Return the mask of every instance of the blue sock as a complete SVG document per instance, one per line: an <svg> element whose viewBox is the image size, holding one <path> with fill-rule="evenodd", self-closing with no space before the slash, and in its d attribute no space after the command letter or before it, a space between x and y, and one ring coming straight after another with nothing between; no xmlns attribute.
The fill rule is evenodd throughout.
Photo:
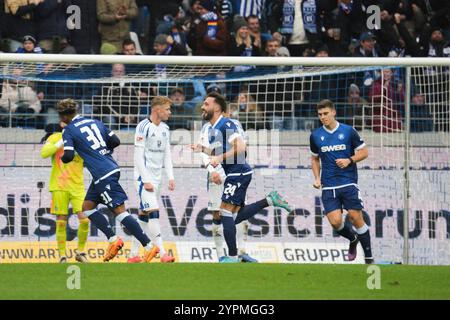
<svg viewBox="0 0 450 320"><path fill-rule="evenodd" d="M108 239L109 239L114 236L115 236L115 234L111 226L105 216L98 211L94 209L95 210L86 211L85 214L92 222L97 228L103 232Z"/></svg>
<svg viewBox="0 0 450 320"><path fill-rule="evenodd" d="M265 208L269 206L269 205L266 199L264 199L245 206L241 208L238 212L235 222L235 224L239 224L241 222L250 218L255 215L260 211Z"/></svg>
<svg viewBox="0 0 450 320"><path fill-rule="evenodd" d="M371 241L370 234L368 226L365 223L364 226L358 229L356 229L358 236L360 242L363 249L364 253L366 259L371 259L373 258L371 248Z"/></svg>
<svg viewBox="0 0 450 320"><path fill-rule="evenodd" d="M122 225L126 227L129 232L145 247L150 243L150 239L148 237L142 229L136 219L133 217L127 212L122 212L124 213L119 214L116 218Z"/></svg>
<svg viewBox="0 0 450 320"><path fill-rule="evenodd" d="M159 211L154 211L150 213L148 217L150 219L159 219Z"/></svg>
<svg viewBox="0 0 450 320"><path fill-rule="evenodd" d="M149 219L149 216L147 215L138 215L138 219L141 221L148 223Z"/></svg>
<svg viewBox="0 0 450 320"><path fill-rule="evenodd" d="M344 237L350 241L353 242L356 238L356 236L349 227L349 226L342 222L342 224L339 230L336 230L338 234Z"/></svg>
<svg viewBox="0 0 450 320"><path fill-rule="evenodd" d="M231 256L237 256L236 232L236 228L235 223L233 216L231 212L225 210L221 210L222 215L221 217L223 228L224 237L227 244L228 250L228 255Z"/></svg>

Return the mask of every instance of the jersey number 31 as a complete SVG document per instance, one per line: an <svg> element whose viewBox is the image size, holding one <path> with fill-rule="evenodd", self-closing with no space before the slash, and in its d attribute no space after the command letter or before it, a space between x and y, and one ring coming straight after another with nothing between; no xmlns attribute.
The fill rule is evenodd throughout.
<svg viewBox="0 0 450 320"><path fill-rule="evenodd" d="M87 133L87 140L91 142L91 147L94 151L101 147L106 147L106 144L96 124L92 124L90 127L86 126L81 128L80 131L83 133Z"/></svg>

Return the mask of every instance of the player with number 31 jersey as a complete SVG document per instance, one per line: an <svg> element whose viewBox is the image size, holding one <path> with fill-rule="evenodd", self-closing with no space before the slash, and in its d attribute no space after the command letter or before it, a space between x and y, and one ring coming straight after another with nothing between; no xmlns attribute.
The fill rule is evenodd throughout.
<svg viewBox="0 0 450 320"><path fill-rule="evenodd" d="M77 103L71 99L66 99L58 102L57 109L61 121L67 124L63 132L64 153L61 158L62 162L67 163L73 161L76 151L83 159L85 165L93 177L82 206L83 214L90 219L94 225L106 235L110 244L103 259L105 262L113 259L124 245L123 241L115 234L108 221L97 209L99 203L105 204L113 213L118 221L135 237L139 240L146 250L144 260L149 263L160 249L156 246L152 246L149 238L143 231L137 221L126 210L124 203L127 199L127 195L119 183L120 175L120 168L111 155L114 149L120 145L120 139L100 121L83 117L77 114Z"/></svg>

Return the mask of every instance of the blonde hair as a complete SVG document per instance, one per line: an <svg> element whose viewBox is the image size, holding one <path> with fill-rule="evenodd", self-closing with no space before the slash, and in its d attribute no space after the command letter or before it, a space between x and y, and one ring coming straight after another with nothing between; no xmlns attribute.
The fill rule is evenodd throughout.
<svg viewBox="0 0 450 320"><path fill-rule="evenodd" d="M156 96L152 99L151 104L151 106L162 106L168 104L172 105L172 100L169 98L165 96Z"/></svg>
<svg viewBox="0 0 450 320"><path fill-rule="evenodd" d="M241 43L245 43L247 49L252 47L252 42L250 33L248 33L248 35L245 39L240 36L239 33L239 29L238 29L235 35L237 45L239 46L243 44Z"/></svg>

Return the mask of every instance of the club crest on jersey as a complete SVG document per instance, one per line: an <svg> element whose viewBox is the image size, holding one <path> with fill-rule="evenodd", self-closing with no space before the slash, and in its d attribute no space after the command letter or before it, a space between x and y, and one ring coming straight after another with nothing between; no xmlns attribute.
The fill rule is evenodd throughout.
<svg viewBox="0 0 450 320"><path fill-rule="evenodd" d="M159 139L157 143L158 147L161 147L162 143L161 139L160 141Z"/></svg>
<svg viewBox="0 0 450 320"><path fill-rule="evenodd" d="M324 141L324 136L321 136L320 140L321 138L321 141Z"/></svg>
<svg viewBox="0 0 450 320"><path fill-rule="evenodd" d="M344 136L345 138L344 133L343 135L342 133L338 135L338 139L340 140L344 140Z"/></svg>
<svg viewBox="0 0 450 320"><path fill-rule="evenodd" d="M166 136L166 132L162 132L162 134L165 138Z"/></svg>
<svg viewBox="0 0 450 320"><path fill-rule="evenodd" d="M111 188L109 184L107 186L106 184L106 189L111 190Z"/></svg>

